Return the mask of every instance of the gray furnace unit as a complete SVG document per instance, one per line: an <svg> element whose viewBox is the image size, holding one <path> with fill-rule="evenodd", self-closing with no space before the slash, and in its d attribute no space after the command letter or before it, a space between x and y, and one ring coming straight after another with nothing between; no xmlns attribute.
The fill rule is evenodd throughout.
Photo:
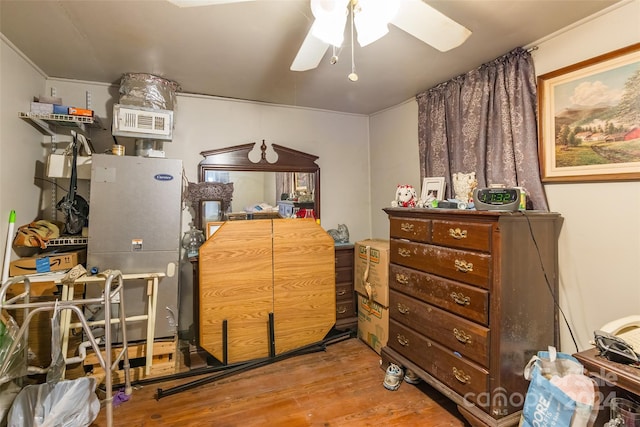
<svg viewBox="0 0 640 427"><path fill-rule="evenodd" d="M155 338L173 337L176 333L178 317L178 285L181 231L182 161L173 159L94 154L92 158L88 244L87 253L87 270L120 270L123 274L136 273L166 273L159 281L155 329ZM127 317L146 314L147 304L147 279L125 280L125 308ZM146 339L146 320L128 323L127 338L130 342ZM88 308L87 318L103 319L102 309L94 306ZM98 297L101 291L99 286L87 284L86 297ZM112 328L114 342L122 341L119 324Z"/></svg>

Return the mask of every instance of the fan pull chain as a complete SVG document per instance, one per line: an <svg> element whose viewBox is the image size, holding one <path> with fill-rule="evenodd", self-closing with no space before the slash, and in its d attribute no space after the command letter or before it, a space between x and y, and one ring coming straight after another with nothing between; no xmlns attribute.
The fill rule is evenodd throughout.
<svg viewBox="0 0 640 427"><path fill-rule="evenodd" d="M353 82L355 82L358 80L358 76L355 70L354 47L354 6L353 1L350 2L351 10L351 65L352 67L351 72L348 76L348 79Z"/></svg>

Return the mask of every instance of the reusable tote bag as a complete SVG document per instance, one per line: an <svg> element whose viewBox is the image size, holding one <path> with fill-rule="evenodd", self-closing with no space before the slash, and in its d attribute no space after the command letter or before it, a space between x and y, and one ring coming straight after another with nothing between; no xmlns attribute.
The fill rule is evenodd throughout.
<svg viewBox="0 0 640 427"><path fill-rule="evenodd" d="M573 357L564 353L558 352L551 346L548 351L542 351L532 358L525 368L524 376L530 383L525 400L520 423L520 427L581 427L592 426L598 413L596 387L592 380L583 374L583 366Z"/></svg>

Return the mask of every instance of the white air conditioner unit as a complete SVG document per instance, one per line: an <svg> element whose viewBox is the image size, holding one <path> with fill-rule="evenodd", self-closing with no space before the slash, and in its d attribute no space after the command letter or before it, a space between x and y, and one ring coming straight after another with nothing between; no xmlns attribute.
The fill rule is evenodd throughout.
<svg viewBox="0 0 640 427"><path fill-rule="evenodd" d="M163 140L171 140L173 128L173 111L169 110L154 109L127 105L115 104L113 111L113 118L112 135L117 136L146 139Z"/></svg>

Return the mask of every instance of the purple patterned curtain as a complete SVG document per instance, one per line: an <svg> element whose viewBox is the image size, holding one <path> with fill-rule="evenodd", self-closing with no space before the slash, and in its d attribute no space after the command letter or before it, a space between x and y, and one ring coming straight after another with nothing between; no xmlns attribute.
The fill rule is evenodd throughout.
<svg viewBox="0 0 640 427"><path fill-rule="evenodd" d="M549 210L539 172L537 133L537 97L534 66L530 53L522 48L517 49L478 68L417 95L419 111L418 125L421 177L446 177L446 197L453 197L452 174L475 172L479 187L485 187L491 184L501 184L524 187L535 210Z"/></svg>

